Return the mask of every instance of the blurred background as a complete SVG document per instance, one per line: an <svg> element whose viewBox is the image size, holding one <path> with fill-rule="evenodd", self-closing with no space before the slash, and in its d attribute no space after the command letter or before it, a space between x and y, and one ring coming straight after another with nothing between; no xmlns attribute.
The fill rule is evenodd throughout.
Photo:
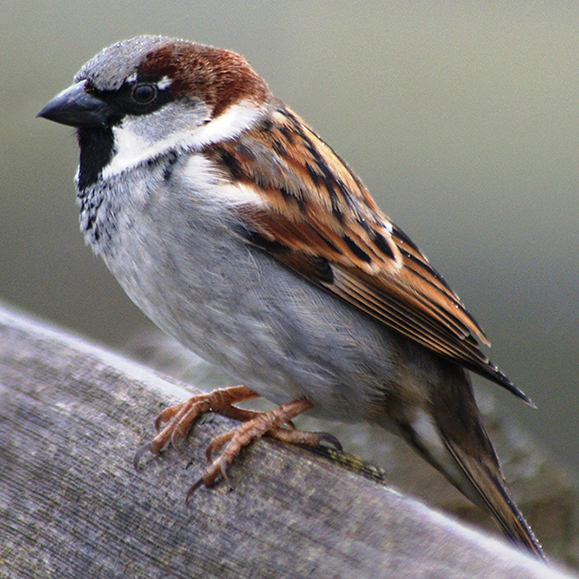
<svg viewBox="0 0 579 579"><path fill-rule="evenodd" d="M144 33L178 36L231 49L243 54L277 94L309 122L360 175L385 212L412 237L464 301L493 341L492 359L539 407L535 412L495 386L478 379L481 390L492 391L504 416L513 416L545 443L547 451L575 470L579 469L578 385L579 323L579 199L579 3L567 1L455 1L405 2L366 0L362 2L298 1L128 1L72 2L7 0L0 13L0 298L104 343L123 348L148 322L130 302L100 261L83 246L72 182L78 154L72 130L34 118L39 109L58 92L69 85L78 68L103 47L120 39Z"/></svg>

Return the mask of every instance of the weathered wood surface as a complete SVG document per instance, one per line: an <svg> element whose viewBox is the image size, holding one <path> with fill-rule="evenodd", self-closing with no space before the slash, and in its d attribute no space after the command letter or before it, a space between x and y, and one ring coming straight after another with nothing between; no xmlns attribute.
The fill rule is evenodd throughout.
<svg viewBox="0 0 579 579"><path fill-rule="evenodd" d="M311 452L264 439L243 451L230 472L231 484L198 491L189 505L184 505L185 492L205 467L204 448L213 436L229 427L230 422L219 417L203 421L180 450L169 450L160 457L145 462L140 473L131 464L135 449L152 434L152 421L163 404L186 398L192 390L164 379L144 367L11 310L0 307L0 578L113 578L306 578L370 578L391 577L492 578L571 577L544 565L494 539L468 529L417 502Z"/></svg>
<svg viewBox="0 0 579 579"><path fill-rule="evenodd" d="M477 392L478 402L491 438L499 455L513 495L550 557L579 567L579 491L574 473L561 465L553 454L519 425L502 402L509 395L489 386ZM453 513L469 525L486 529L497 536L503 537L499 527L485 511L469 501L401 439L378 427L363 423L348 424L316 418L306 413L295 420L297 427L305 430L327 432L337 437L348 451L381 468L372 472L378 481L403 490L403 492L443 511ZM138 359L166 374L177 377L206 391L231 384L231 379L153 327L148 327L132 337L125 347L133 359ZM262 399L251 400L251 407L264 410L273 407ZM541 424L543 411L524 408L537 423ZM353 455L334 455L348 460Z"/></svg>

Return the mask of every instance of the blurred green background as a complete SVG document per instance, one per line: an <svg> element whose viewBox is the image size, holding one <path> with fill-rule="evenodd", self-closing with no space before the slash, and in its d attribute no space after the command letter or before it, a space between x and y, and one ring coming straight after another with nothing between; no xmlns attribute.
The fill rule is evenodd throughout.
<svg viewBox="0 0 579 579"><path fill-rule="evenodd" d="M531 410L495 386L489 386L506 415L511 414L544 441L547 449L575 469L579 468L578 386L579 322L578 146L579 142L579 4L575 2L471 1L390 2L244 1L126 1L74 2L7 0L0 12L0 298L102 341L122 347L146 322L98 259L82 244L72 181L78 155L72 130L35 118L37 112L53 95L69 85L80 65L106 45L137 34L150 33L178 36L242 52L275 92L310 123L361 176L386 213L416 241L465 302L493 341L492 358L536 403L539 411Z"/></svg>

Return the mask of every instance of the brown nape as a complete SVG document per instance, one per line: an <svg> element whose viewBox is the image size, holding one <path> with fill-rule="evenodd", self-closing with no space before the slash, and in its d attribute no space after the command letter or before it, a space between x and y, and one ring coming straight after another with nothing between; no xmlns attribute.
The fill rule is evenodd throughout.
<svg viewBox="0 0 579 579"><path fill-rule="evenodd" d="M185 41L166 44L150 52L144 59L139 69L139 74L165 76L173 80L170 90L176 97L183 95L195 95L214 108L213 117L217 117L232 104L247 99L260 103L264 101L270 93L266 83L249 65L242 56L234 52Z"/></svg>

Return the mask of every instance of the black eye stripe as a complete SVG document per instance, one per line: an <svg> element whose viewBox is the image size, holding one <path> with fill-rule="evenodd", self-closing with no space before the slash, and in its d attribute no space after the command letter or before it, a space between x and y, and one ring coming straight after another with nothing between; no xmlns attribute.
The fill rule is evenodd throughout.
<svg viewBox="0 0 579 579"><path fill-rule="evenodd" d="M125 82L118 90L110 91L95 91L95 95L107 103L113 112L111 118L115 120L110 124L116 124L124 117L128 115L136 116L145 115L155 111L161 108L168 103L174 100L174 96L170 91L170 85L165 83L160 86L161 78L157 77L142 77Z"/></svg>

